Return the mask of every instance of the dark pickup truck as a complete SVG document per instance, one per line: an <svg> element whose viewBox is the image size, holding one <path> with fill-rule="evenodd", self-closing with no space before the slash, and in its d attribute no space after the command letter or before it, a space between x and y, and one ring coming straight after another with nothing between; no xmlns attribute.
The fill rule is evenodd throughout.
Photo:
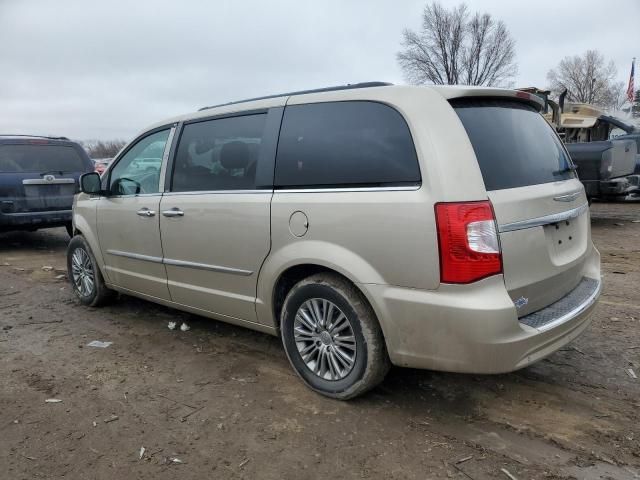
<svg viewBox="0 0 640 480"><path fill-rule="evenodd" d="M94 165L83 148L79 144L64 137L45 137L14 135L0 135L0 231L15 230L26 230L33 231L41 228L65 226L71 235L71 226L73 197L78 190L78 181L81 174L94 171Z"/></svg>
<svg viewBox="0 0 640 480"><path fill-rule="evenodd" d="M577 167L578 176L584 185L588 198L621 198L636 191L638 186L633 184L631 178L635 168L637 153L636 141L620 137L610 140L605 140L582 143L567 143L566 146L574 163Z"/></svg>

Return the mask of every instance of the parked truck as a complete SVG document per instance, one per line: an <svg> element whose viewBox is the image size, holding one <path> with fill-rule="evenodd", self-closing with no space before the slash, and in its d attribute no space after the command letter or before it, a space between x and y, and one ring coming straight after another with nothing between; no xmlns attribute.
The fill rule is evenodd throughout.
<svg viewBox="0 0 640 480"><path fill-rule="evenodd" d="M618 199L633 198L640 192L638 178L634 175L638 147L634 139L623 136L611 139L613 130L619 129L628 134L634 134L635 128L619 119L605 114L593 105L578 103L565 103L563 94L557 102L549 99L551 91L530 87L519 90L538 95L545 103L543 114L547 120L558 133L564 142L577 169L578 175L584 186L589 199L597 198Z"/></svg>

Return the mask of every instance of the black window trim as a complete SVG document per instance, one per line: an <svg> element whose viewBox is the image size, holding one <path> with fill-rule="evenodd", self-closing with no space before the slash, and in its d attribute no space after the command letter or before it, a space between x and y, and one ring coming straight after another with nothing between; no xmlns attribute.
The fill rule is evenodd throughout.
<svg viewBox="0 0 640 480"><path fill-rule="evenodd" d="M302 193L310 191L318 193L341 192L393 191L413 191L418 190L422 187L423 181L422 167L414 139L413 133L410 126L402 112L393 105L383 101L371 99L343 99L345 100L315 101L301 103L287 104L284 109L282 116L281 123L287 108L296 106L337 103L343 103L347 102L352 103L359 102L380 104L390 108L397 112L404 123L409 134L418 166L418 171L420 178L417 182L387 182L339 184L285 186L275 185L275 169L276 165L274 163L273 190L279 193ZM278 144L280 140L280 130L278 133Z"/></svg>
<svg viewBox="0 0 640 480"><path fill-rule="evenodd" d="M273 191L273 183L275 172L275 159L280 127L285 107L271 107L265 108L245 110L211 115L185 120L177 125L170 151L166 170L164 190L164 195L187 195L220 193L227 194L253 194L269 192ZM257 164L255 188L250 190L245 189L203 190L180 192L172 191L172 184L175 168L175 160L177 149L183 134L184 130L187 125L209 121L252 115L266 115L264 136L261 145Z"/></svg>

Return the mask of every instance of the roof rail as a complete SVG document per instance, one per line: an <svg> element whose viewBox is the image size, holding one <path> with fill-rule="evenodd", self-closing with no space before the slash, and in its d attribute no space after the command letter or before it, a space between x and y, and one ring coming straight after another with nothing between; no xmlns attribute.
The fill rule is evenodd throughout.
<svg viewBox="0 0 640 480"><path fill-rule="evenodd" d="M299 95L304 94L325 92L354 89L374 87L389 86L394 84L388 82L374 81L369 82L364 82L337 86L333 86L315 89L296 91L277 94L251 98L242 100L229 102L211 106L201 107L198 111L224 106L231 105L253 101L288 96Z"/></svg>
<svg viewBox="0 0 640 480"><path fill-rule="evenodd" d="M42 138L54 140L62 140L69 141L69 138L64 136L55 136L57 137L52 136L36 135L14 134L0 134L0 137L16 137L37 138Z"/></svg>

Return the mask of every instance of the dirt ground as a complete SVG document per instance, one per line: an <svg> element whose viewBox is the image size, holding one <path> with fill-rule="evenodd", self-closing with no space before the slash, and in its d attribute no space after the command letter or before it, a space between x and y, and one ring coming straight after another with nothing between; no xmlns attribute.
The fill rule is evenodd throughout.
<svg viewBox="0 0 640 480"><path fill-rule="evenodd" d="M602 255L605 290L588 331L573 343L537 364L515 373L495 376L462 375L394 368L380 387L356 401L342 402L326 399L308 390L294 375L277 338L179 312L125 296L107 308L84 308L74 300L65 275L65 249L68 238L63 229L26 233L0 233L0 478L145 479L259 478L266 479L339 478L412 479L449 478L472 479L625 479L640 478L640 382L626 371L630 368L640 376L640 222L640 204L593 204L592 235ZM189 322L190 332L170 331L166 325L172 320ZM114 342L106 349L86 346L94 340Z"/></svg>

